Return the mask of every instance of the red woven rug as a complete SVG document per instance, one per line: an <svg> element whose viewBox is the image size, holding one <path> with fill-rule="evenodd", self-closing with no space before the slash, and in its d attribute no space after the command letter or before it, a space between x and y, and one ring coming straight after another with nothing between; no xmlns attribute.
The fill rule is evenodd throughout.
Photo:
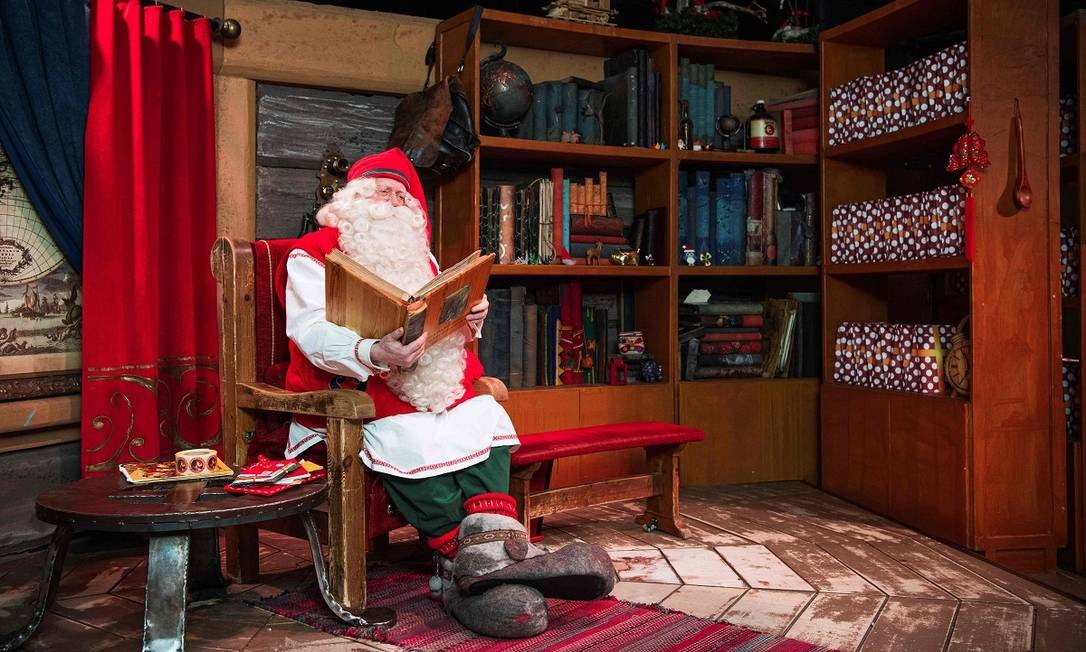
<svg viewBox="0 0 1086 652"><path fill-rule="evenodd" d="M345 625L328 611L316 587L304 591L290 592L257 603L263 608L329 633L355 638L367 638L395 644L412 650L474 652L495 650L560 651L589 650L593 652L645 651L690 651L741 650L745 652L820 652L827 648L757 632L726 623L716 622L651 606L639 605L611 598L589 602L549 600L550 626L542 635L526 639L496 639L473 634L443 612L440 602L430 597L426 575L415 571L393 568L371 570L368 582L368 605L394 608L399 622L387 632L371 632Z"/></svg>

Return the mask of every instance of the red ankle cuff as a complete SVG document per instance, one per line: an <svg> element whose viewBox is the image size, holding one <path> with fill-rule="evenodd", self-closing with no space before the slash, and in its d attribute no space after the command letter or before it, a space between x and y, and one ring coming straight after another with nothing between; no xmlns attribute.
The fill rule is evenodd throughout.
<svg viewBox="0 0 1086 652"><path fill-rule="evenodd" d="M516 502L510 495L495 492L476 495L466 500L464 506L467 514L484 513L503 515L514 519L518 518Z"/></svg>
<svg viewBox="0 0 1086 652"><path fill-rule="evenodd" d="M428 538L426 541L428 547L446 558L451 559L455 557L458 549L458 544L459 524L450 531L436 537Z"/></svg>

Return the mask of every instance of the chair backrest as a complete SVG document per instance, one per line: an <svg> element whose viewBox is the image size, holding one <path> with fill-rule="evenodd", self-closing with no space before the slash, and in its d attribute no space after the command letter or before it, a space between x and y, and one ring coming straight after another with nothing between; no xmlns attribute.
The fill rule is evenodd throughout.
<svg viewBox="0 0 1086 652"><path fill-rule="evenodd" d="M229 464L242 465L263 454L280 459L285 449L290 415L274 413L254 413L238 411L232 389L236 383L262 382L282 388L289 356L284 310L277 300L275 290L275 271L283 258L295 245L295 239L245 241L220 238L215 245L212 262L219 289L220 356L222 361L224 450Z"/></svg>
<svg viewBox="0 0 1086 652"><path fill-rule="evenodd" d="M252 461L260 454L277 459L284 456L291 414L237 409L236 384L257 382L282 387L289 355L285 326L285 312L275 296L275 271L282 260L296 245L294 239L243 241L220 238L213 249L212 263L219 290L218 314L219 318L224 454L227 462L236 468ZM367 473L365 477L366 530L372 538L402 526L407 522L390 512L388 498L377 474ZM320 463L324 462L315 452L306 457Z"/></svg>

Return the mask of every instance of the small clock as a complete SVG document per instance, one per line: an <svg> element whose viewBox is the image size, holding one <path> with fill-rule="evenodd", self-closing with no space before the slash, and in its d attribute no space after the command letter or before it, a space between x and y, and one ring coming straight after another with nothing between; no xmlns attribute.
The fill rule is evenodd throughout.
<svg viewBox="0 0 1086 652"><path fill-rule="evenodd" d="M947 381L955 395L968 396L971 388L971 343L964 333L964 328L970 317L966 316L959 323L955 333L951 339L951 348L944 361L944 371Z"/></svg>

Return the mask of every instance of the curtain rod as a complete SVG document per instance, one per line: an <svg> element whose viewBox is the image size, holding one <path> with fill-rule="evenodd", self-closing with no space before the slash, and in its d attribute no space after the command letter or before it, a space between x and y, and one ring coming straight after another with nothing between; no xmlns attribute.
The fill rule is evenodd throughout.
<svg viewBox="0 0 1086 652"><path fill-rule="evenodd" d="M242 30L240 22L235 19L206 16L177 5L155 0L143 0L143 4L151 4L164 7L168 9L181 10L187 17L202 18L206 18L210 21L212 33L219 36L225 40L236 40L240 35Z"/></svg>

